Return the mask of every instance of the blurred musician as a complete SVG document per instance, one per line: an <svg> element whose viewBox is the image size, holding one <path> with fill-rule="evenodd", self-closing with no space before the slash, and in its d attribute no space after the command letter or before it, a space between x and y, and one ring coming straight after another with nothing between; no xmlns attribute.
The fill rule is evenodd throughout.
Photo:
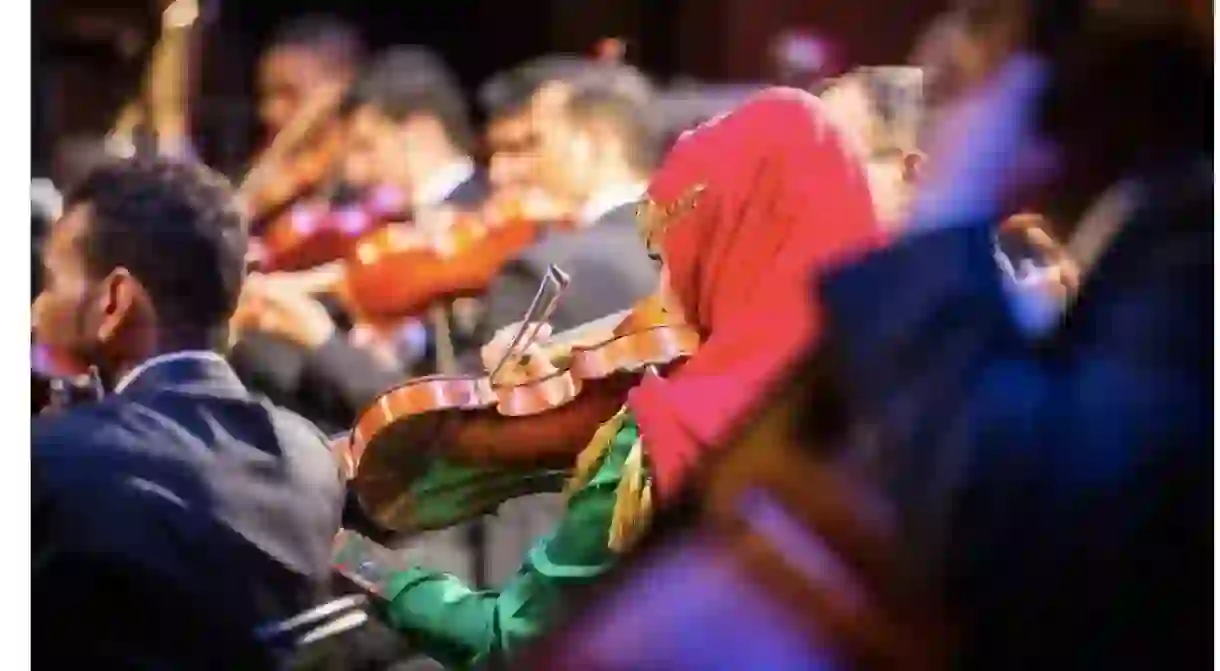
<svg viewBox="0 0 1220 671"><path fill-rule="evenodd" d="M482 202L487 194L486 180L467 154L471 131L460 89L443 63L424 49L401 46L377 57L348 93L345 121L346 148L339 167L345 182L359 192L386 185L405 193L419 212L448 203L466 208ZM297 409L332 429L345 428L368 402L414 366L428 363L433 342L422 322L405 323L386 346L381 343L356 343L311 294L278 277L257 277L248 284L235 325L241 333L232 352L238 371L273 399Z"/></svg>
<svg viewBox="0 0 1220 671"><path fill-rule="evenodd" d="M200 166L155 159L114 162L96 170L66 196L64 216L54 225L42 259L47 282L33 309L38 340L80 364L96 366L111 396L35 420L32 426L34 651L40 665L70 668L271 668L255 638L255 627L311 607L329 578L329 549L339 523L343 486L322 434L302 418L251 396L217 352L243 277L246 231L231 190L221 177Z"/></svg>
<svg viewBox="0 0 1220 671"><path fill-rule="evenodd" d="M879 422L878 468L898 508L917 579L942 586L961 632L961 668L997 669L1203 666L1211 656L1210 594L1212 535L1213 330L1213 220L1211 16L1199 23L1190 2L1126 0L1076 4L1082 23L1030 21L1036 32L1027 35L1021 9L1041 18L1074 5L1057 0L1043 3L972 2L965 23L996 55L981 82L941 112L928 152L932 160L900 243L823 279L821 291L847 391L856 411ZM995 225L1037 195L1079 267L1081 284L1063 319L1028 332L993 264Z"/></svg>
<svg viewBox="0 0 1220 671"><path fill-rule="evenodd" d="M641 228L649 250L663 265L658 293L673 314L682 315L704 336L701 348L680 371L665 379L650 375L632 393L624 410L599 429L580 458L569 489L566 513L553 534L532 549L514 578L495 592L473 590L456 577L416 566L384 580L381 596L388 599L388 618L424 651L455 669L500 662L555 621L571 592L605 574L649 521L652 501L669 502L703 458L748 413L817 333L817 320L806 289L808 271L872 246L880 236L860 164L808 94L788 88L761 93L735 112L680 139L652 181L641 214ZM543 375L552 365L537 351L513 366L514 375ZM513 329L506 329L482 351L488 368L500 360Z"/></svg>
<svg viewBox="0 0 1220 671"><path fill-rule="evenodd" d="M319 307L311 296L277 286L262 293L265 283L255 282L243 296L243 303L232 326L235 343L230 358L242 381L272 399L332 428L344 426L348 414L335 409L337 393L327 386L316 395L302 395L300 390L309 385L302 380L311 377L315 368L301 350L308 343L308 349L315 349L327 340L333 327L325 309L319 317L315 312ZM364 58L364 46L356 30L336 17L322 14L308 14L287 21L274 32L257 65L257 110L264 134L264 149L318 96L334 90L346 90L358 73ZM294 170L291 156L267 168L268 180L285 179ZM382 372L370 361L362 368L355 368L360 379L388 380L395 371ZM259 303L267 307L256 313L246 309L254 294L268 293Z"/></svg>

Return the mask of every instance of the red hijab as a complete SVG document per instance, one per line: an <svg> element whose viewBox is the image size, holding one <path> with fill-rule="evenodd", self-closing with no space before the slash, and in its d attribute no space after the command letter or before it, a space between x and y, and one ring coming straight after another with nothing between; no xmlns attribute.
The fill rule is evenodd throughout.
<svg viewBox="0 0 1220 671"><path fill-rule="evenodd" d="M717 444L746 415L793 362L820 334L820 315L812 295L811 276L830 265L876 246L882 238L862 164L838 129L833 126L817 98L797 89L772 88L755 96L734 111L681 136L650 183L648 196L661 207L680 201L695 187L705 187L692 208L676 215L663 233L662 245L672 291L685 310L686 318L705 336L701 348L679 372L666 379L650 376L630 394L628 403L640 427L654 475L656 494L663 499L675 493L702 452Z"/></svg>

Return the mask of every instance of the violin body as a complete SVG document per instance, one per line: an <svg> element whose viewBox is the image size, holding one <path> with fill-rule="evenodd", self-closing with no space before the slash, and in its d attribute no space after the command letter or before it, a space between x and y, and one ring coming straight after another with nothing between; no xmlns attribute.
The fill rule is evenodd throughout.
<svg viewBox="0 0 1220 671"><path fill-rule="evenodd" d="M356 243L346 258L347 292L357 311L369 319L392 319L419 315L438 302L483 294L504 264L537 239L540 231L536 222L522 218L499 220L462 212L443 230L430 234L417 228L393 225L373 230Z"/></svg>
<svg viewBox="0 0 1220 671"><path fill-rule="evenodd" d="M404 219L409 216L409 206L405 197L392 188L375 189L363 202L335 207L323 200L311 200L294 204L277 217L266 222L259 238L258 267L265 272L288 272L304 270L347 257L362 238L391 221Z"/></svg>
<svg viewBox="0 0 1220 671"><path fill-rule="evenodd" d="M572 348L556 373L519 384L497 385L485 376L430 376L411 380L385 393L359 416L347 447L357 498L376 522L396 531L413 531L416 515L402 503L402 495L428 476L438 457L455 464L521 474L569 470L598 428L622 407L627 393L650 367L673 368L696 351L701 339L697 331L684 324L654 324L639 329L629 318L612 337L594 345Z"/></svg>

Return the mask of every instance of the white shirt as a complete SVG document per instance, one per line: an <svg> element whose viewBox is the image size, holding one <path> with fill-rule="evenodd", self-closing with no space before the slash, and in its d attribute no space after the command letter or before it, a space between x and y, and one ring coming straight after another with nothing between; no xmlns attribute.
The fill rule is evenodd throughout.
<svg viewBox="0 0 1220 671"><path fill-rule="evenodd" d="M140 375L151 368L161 364L184 360L211 361L217 361L228 364L225 358L216 352L203 350L183 350L152 357L146 360L120 378L114 387L113 392L119 393L128 386Z"/></svg>
<svg viewBox="0 0 1220 671"><path fill-rule="evenodd" d="M467 157L463 157L437 170L415 189L413 195L413 203L417 206L429 207L439 205L444 201L463 183L472 177L475 168L472 160Z"/></svg>
<svg viewBox="0 0 1220 671"><path fill-rule="evenodd" d="M581 226L592 224L611 211L626 204L638 202L646 191L648 185L644 182L632 182L609 185L596 191L585 203L578 213L576 219L576 223Z"/></svg>

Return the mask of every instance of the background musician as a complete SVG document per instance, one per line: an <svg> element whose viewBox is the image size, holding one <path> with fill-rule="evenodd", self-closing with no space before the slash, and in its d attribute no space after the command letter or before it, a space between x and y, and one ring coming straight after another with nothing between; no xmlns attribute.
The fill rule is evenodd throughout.
<svg viewBox="0 0 1220 671"><path fill-rule="evenodd" d="M344 151L338 168L347 184L359 193L388 186L408 195L413 207L420 211L447 203L471 208L487 197L487 182L466 152L472 135L460 89L442 62L426 50L400 46L378 56L353 85L346 102ZM422 322L407 319L387 340L356 342L315 297L277 276L253 278L245 292L236 325L242 333L232 353L239 371L273 399L297 409L334 430L348 427L357 413L379 393L417 365L427 366L434 342Z"/></svg>
<svg viewBox="0 0 1220 671"><path fill-rule="evenodd" d="M1210 655L1206 582L1211 568L1213 389L1214 316L1204 307L1212 301L1214 221L1211 19L1196 24L1189 2L1080 3L1081 24L1022 22L1020 11L1038 9L1037 3L964 2L966 24L997 56L981 82L942 110L928 152L931 160L902 240L822 280L821 292L852 407L882 423L877 469L899 513L915 579L941 586L960 633L959 667L987 669L1148 665L1201 666ZM1045 211L1079 266L1081 283L1063 318L1030 331L993 265L995 227L1033 194L1042 196ZM1157 104L1119 115L1131 99L1156 100ZM958 323L941 317L950 314L971 315ZM861 307L884 300L887 311Z"/></svg>
<svg viewBox="0 0 1220 671"><path fill-rule="evenodd" d="M33 308L37 340L85 365L97 366L111 396L35 420L32 426L34 650L41 665L71 667L270 668L254 636L255 627L311 607L329 579L330 545L339 523L344 488L323 436L303 418L251 396L218 351L243 278L247 233L231 189L220 176L200 166L152 158L112 163L95 170L67 196L65 215L54 225L42 259L47 281Z"/></svg>
<svg viewBox="0 0 1220 671"><path fill-rule="evenodd" d="M275 401L305 415L328 430L344 428L354 410L347 409L346 386L312 384L318 369L326 367L332 359L328 352L339 348L342 365L347 366L358 383L389 384L399 372L367 357L347 356L342 346L322 347L334 330L328 313L319 314L315 298L294 288L289 283L256 282L245 291L232 327L234 344L229 357L243 382ZM275 31L257 63L257 107L266 146L318 97L349 88L364 62L364 46L356 30L338 18L323 14L308 14L286 21ZM285 180L292 169L289 158L270 167L270 172ZM322 353L317 364L306 353L315 351ZM249 309L257 301L259 310Z"/></svg>
<svg viewBox="0 0 1220 671"><path fill-rule="evenodd" d="M484 335L522 318L549 264L557 264L573 277L565 299L550 318L555 328L562 330L629 307L656 287L656 272L641 249L633 213L660 151L651 87L640 73L629 66L591 64L567 74L534 76L540 83L531 96L531 112L539 139L536 183L566 211L574 213L572 230L553 230L502 269L485 296Z"/></svg>
<svg viewBox="0 0 1220 671"><path fill-rule="evenodd" d="M645 209L645 236L663 265L657 294L672 315L698 328L703 344L681 370L667 379L649 375L631 394L623 411L601 427L577 462L577 471L569 486L566 512L551 536L531 549L515 577L496 592L472 590L456 577L417 566L395 575L386 591L389 619L430 655L454 668L498 662L553 623L573 591L605 574L648 522L653 501L669 501L682 487L703 455L754 407L817 330L804 282L810 269L871 245L879 233L862 167L807 93L784 90L762 93L719 122L697 130L676 145L648 187L652 205ZM551 365L542 351L532 350L526 364L513 366L510 377L546 374ZM498 363L515 329L504 329L481 353L488 368Z"/></svg>

